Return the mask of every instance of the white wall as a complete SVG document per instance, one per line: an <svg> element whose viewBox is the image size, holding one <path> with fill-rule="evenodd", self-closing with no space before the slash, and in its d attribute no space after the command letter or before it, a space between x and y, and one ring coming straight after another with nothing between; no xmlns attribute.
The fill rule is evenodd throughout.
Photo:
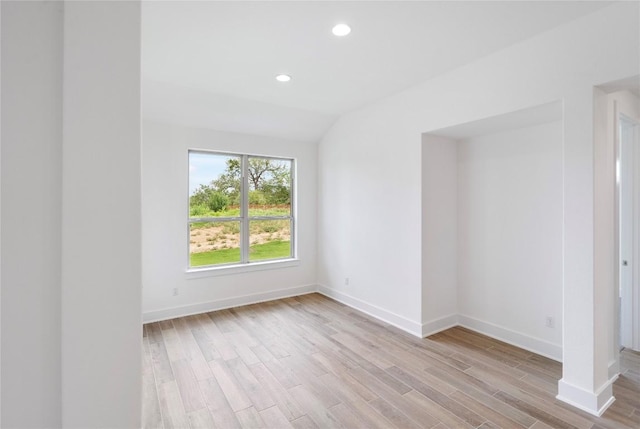
<svg viewBox="0 0 640 429"><path fill-rule="evenodd" d="M90 428L94 427L131 428L141 425L142 370L141 272L140 41L140 3L136 1L122 2L65 2L64 19L64 66L62 212L62 413L64 427Z"/></svg>
<svg viewBox="0 0 640 429"><path fill-rule="evenodd" d="M458 298L458 145L455 139L425 134L422 138L422 202L423 206L422 231L422 335L427 335L457 324L459 311Z"/></svg>
<svg viewBox="0 0 640 429"><path fill-rule="evenodd" d="M2 414L1 410L2 406L2 389L1 387L2 383L1 378L2 358L2 343L1 339L2 325L2 315L1 310L2 306L1 302L2 292L2 272L1 253L2 246L1 242L2 230L2 222L1 218L2 208L2 199L0 195L0 426L2 421ZM2 92L1 88L2 76L2 57L1 53L2 49L0 48L0 191L2 186L2 170L1 166L2 152L2 122L1 118L2 114ZM0 46L2 45L2 8L0 5Z"/></svg>
<svg viewBox="0 0 640 429"><path fill-rule="evenodd" d="M421 272L420 207L421 157L419 144L406 144L420 142L420 135L393 122L399 118L381 113L370 116L371 109L384 108L382 104L374 106L342 117L321 142L319 149L318 283L322 292L402 328L417 335L421 335Z"/></svg>
<svg viewBox="0 0 640 429"><path fill-rule="evenodd" d="M467 139L458 143L458 300L461 323L492 334L551 357L561 360L562 288L562 121ZM546 317L553 317L554 328L545 327Z"/></svg>
<svg viewBox="0 0 640 429"><path fill-rule="evenodd" d="M561 397L591 412L599 412L611 399L610 380L606 369L607 335L592 329L609 312L597 304L594 282L594 191L593 86L638 74L640 50L638 35L638 4L618 3L574 21L342 117L326 135L319 146L319 281L333 296L350 297L352 303L407 321L407 327L420 327L423 318L421 312L421 226L422 218L420 137L422 133L558 100L564 100L563 181L563 353L564 368ZM348 275L354 280L347 286L342 281Z"/></svg>
<svg viewBox="0 0 640 429"><path fill-rule="evenodd" d="M149 121L143 123L142 189L143 227L143 309L145 321L157 320L308 292L316 289L316 168L316 145L273 138L187 127ZM299 262L288 267L207 277L186 273L187 266L188 158L188 149L201 149L296 158L297 167L297 241ZM173 297L173 288L178 288L179 294Z"/></svg>
<svg viewBox="0 0 640 429"><path fill-rule="evenodd" d="M62 94L62 49L63 33L61 4L52 2L2 2L2 89L2 143L1 164L2 235L0 245L2 273L2 372L2 427L61 427L60 321L61 180L62 122L61 112Z"/></svg>

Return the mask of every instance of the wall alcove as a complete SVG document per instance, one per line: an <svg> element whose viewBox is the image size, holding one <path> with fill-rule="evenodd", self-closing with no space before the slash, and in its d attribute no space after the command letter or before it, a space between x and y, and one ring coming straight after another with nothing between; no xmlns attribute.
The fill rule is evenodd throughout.
<svg viewBox="0 0 640 429"><path fill-rule="evenodd" d="M558 101L425 133L422 137L422 299L425 334L458 324L559 361L562 357L562 334L563 148L563 104Z"/></svg>

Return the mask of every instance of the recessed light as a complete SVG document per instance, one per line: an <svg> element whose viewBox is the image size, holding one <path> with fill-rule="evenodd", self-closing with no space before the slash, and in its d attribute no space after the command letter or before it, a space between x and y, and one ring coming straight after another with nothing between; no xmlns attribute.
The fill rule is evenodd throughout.
<svg viewBox="0 0 640 429"><path fill-rule="evenodd" d="M291 80L291 76L285 74L281 74L276 76L276 80L280 82L288 82Z"/></svg>
<svg viewBox="0 0 640 429"><path fill-rule="evenodd" d="M351 28L346 24L336 24L332 29L332 33L337 36L344 36L348 35L351 31Z"/></svg>

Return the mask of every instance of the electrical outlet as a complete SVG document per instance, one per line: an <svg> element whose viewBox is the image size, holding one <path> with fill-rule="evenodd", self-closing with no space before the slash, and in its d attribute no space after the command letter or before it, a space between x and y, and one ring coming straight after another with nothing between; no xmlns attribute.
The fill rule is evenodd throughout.
<svg viewBox="0 0 640 429"><path fill-rule="evenodd" d="M545 320L545 326L549 328L554 328L554 318L550 316L547 316Z"/></svg>
<svg viewBox="0 0 640 429"><path fill-rule="evenodd" d="M173 288L173 296L178 296L179 294L179 290L176 286L176 288Z"/></svg>
<svg viewBox="0 0 640 429"><path fill-rule="evenodd" d="M344 285L349 285L350 280L349 277L345 277L344 281Z"/></svg>

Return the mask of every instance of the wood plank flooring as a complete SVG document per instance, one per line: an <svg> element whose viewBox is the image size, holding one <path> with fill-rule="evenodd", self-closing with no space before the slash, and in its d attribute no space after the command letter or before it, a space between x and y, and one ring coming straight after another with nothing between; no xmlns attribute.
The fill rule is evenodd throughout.
<svg viewBox="0 0 640 429"><path fill-rule="evenodd" d="M462 328L453 328L425 339L419 339L318 294L302 296L144 325L143 388L143 424L145 428L433 428L529 428L533 429L564 428L593 429L640 428L640 353L622 352L623 372L614 386L616 401L602 418L596 418L556 400L557 382L561 375L561 364Z"/></svg>

